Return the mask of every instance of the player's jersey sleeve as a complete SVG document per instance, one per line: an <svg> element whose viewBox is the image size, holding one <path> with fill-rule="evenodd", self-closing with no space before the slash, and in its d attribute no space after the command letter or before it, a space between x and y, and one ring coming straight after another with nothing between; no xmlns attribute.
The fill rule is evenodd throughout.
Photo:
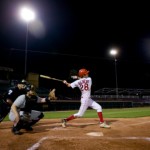
<svg viewBox="0 0 150 150"><path fill-rule="evenodd" d="M37 101L36 99L37 103L40 103L41 102L43 98L42 98L38 96L36 96Z"/></svg>
<svg viewBox="0 0 150 150"><path fill-rule="evenodd" d="M75 81L70 84L71 88L79 87L78 86L78 84L79 80L77 80Z"/></svg>
<svg viewBox="0 0 150 150"><path fill-rule="evenodd" d="M15 88L12 88L8 90L5 96L6 98L11 99L15 96L13 96L14 94Z"/></svg>
<svg viewBox="0 0 150 150"><path fill-rule="evenodd" d="M24 108L25 104L26 99L25 101L25 95L21 95L20 96L19 95L15 101L14 100L14 104L15 104L17 108Z"/></svg>
<svg viewBox="0 0 150 150"><path fill-rule="evenodd" d="M23 89L20 90L16 87L9 89L6 95L5 94L5 99L10 99L13 103L15 101L17 97L21 95L26 94L26 91Z"/></svg>

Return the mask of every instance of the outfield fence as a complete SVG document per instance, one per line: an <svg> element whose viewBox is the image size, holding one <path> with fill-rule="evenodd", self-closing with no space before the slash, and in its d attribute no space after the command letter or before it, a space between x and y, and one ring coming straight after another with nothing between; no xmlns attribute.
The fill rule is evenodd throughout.
<svg viewBox="0 0 150 150"><path fill-rule="evenodd" d="M106 100L108 101L100 100L96 100L96 102L98 102L102 107L103 108L124 108L141 107L150 106L150 101L142 101L123 100L119 99L117 100ZM43 111L47 111L52 110L52 111L67 110L78 110L80 106L80 100L54 100L56 101L51 101L51 103L47 104L42 104L42 109Z"/></svg>

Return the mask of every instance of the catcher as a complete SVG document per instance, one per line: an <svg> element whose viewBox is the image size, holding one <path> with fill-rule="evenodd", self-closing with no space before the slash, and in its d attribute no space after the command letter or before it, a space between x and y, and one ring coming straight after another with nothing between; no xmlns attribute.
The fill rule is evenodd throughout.
<svg viewBox="0 0 150 150"><path fill-rule="evenodd" d="M51 97L42 98L36 95L34 87L30 85L31 86L27 87L27 94L20 95L14 102L11 107L10 113L9 114L9 118L13 123L12 132L16 135L18 135L23 134L19 131L22 129L24 129L28 131L32 131L33 130L32 126L36 123L45 116L44 115L41 111L39 111L33 110L35 105L38 103L42 103L49 102L51 98ZM51 95L51 92L48 94Z"/></svg>

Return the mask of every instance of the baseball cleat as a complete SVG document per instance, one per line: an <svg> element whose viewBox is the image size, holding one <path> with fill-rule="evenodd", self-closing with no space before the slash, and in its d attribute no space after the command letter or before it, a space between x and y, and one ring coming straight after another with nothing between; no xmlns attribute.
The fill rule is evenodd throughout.
<svg viewBox="0 0 150 150"><path fill-rule="evenodd" d="M22 133L14 127L12 129L12 133L16 135L21 135Z"/></svg>
<svg viewBox="0 0 150 150"><path fill-rule="evenodd" d="M62 127L65 128L66 126L66 121L67 123L66 119L62 119L61 122L62 120Z"/></svg>
<svg viewBox="0 0 150 150"><path fill-rule="evenodd" d="M100 123L100 127L103 128L112 128L104 122L102 123Z"/></svg>

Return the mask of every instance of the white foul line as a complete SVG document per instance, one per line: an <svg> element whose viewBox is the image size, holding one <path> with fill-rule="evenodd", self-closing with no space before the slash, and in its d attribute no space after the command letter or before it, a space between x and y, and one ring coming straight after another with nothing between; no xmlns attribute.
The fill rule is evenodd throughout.
<svg viewBox="0 0 150 150"><path fill-rule="evenodd" d="M49 139L59 138L62 139L60 138L65 139L69 139L67 138L72 139L77 139L75 138L80 139L85 139L85 137L79 137L81 138L77 137L68 137L54 136L50 136L48 137L44 137L42 138L36 143L26 150L37 150L44 140ZM115 139L113 140L118 139L122 139L137 140L142 139L143 140L150 141L150 137L103 137L103 139L111 140Z"/></svg>
<svg viewBox="0 0 150 150"><path fill-rule="evenodd" d="M150 137L118 137L120 138L116 137L118 138L114 137L103 137L106 139L128 139L133 140L140 139L150 141ZM29 148L26 150L37 150L44 140L52 138L51 137L44 137L39 140L39 141ZM150 121L146 121L148 122L144 122L133 124L131 124L123 127L132 126L139 125L147 123L149 123ZM56 137L53 137L54 138L62 138L58 136L58 137L54 136ZM73 138L73 139L76 137L70 137L68 138ZM102 134L101 136L103 136ZM64 137L63 138L64 140Z"/></svg>
<svg viewBox="0 0 150 150"><path fill-rule="evenodd" d="M40 145L44 140L48 139L48 137L43 137L43 138L39 140L39 141L29 148L26 150L34 150L38 149Z"/></svg>

